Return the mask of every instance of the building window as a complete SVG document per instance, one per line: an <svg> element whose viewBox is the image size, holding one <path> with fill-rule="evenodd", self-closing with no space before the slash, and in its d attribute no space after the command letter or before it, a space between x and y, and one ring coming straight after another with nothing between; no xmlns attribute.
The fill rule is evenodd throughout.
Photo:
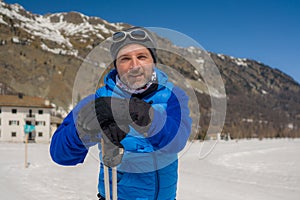
<svg viewBox="0 0 300 200"><path fill-rule="evenodd" d="M30 109L29 108L29 113L28 117L34 117L36 116L32 114L32 110Z"/></svg>
<svg viewBox="0 0 300 200"><path fill-rule="evenodd" d="M16 132L12 132L11 135L11 137L16 137L17 133L16 135Z"/></svg>
<svg viewBox="0 0 300 200"><path fill-rule="evenodd" d="M45 126L46 124L46 122L44 121L36 121L36 125L39 126Z"/></svg>
<svg viewBox="0 0 300 200"><path fill-rule="evenodd" d="M43 114L43 110L38 110L38 114L42 115Z"/></svg>
<svg viewBox="0 0 300 200"><path fill-rule="evenodd" d="M1 107L0 110L0 115L2 111L1 112Z"/></svg>
<svg viewBox="0 0 300 200"><path fill-rule="evenodd" d="M19 125L19 121L17 120L9 120L9 125Z"/></svg>
<svg viewBox="0 0 300 200"><path fill-rule="evenodd" d="M38 132L38 137L43 137L43 133L42 132Z"/></svg>
<svg viewBox="0 0 300 200"><path fill-rule="evenodd" d="M12 109L12 113L15 114L17 113L17 109Z"/></svg>

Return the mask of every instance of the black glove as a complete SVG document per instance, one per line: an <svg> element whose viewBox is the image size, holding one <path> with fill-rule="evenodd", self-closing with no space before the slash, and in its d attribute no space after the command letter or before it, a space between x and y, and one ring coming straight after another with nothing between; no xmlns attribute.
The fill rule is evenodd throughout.
<svg viewBox="0 0 300 200"><path fill-rule="evenodd" d="M101 136L100 137L101 128L99 123L97 117L95 110L95 102L93 101L81 108L81 109L78 113L76 121L76 127L79 138L80 138L84 145L89 146L90 146L94 143L100 142Z"/></svg>
<svg viewBox="0 0 300 200"><path fill-rule="evenodd" d="M136 97L132 97L130 100L111 97L100 97L95 100L95 109L98 120L100 124L108 120L112 120L120 124L124 124L128 125L134 122L139 126L146 126L150 124L152 120L151 118L153 114L153 110L150 103L148 103Z"/></svg>
<svg viewBox="0 0 300 200"><path fill-rule="evenodd" d="M128 125L132 121L129 115L128 108L128 100L118 98L106 97L100 97L89 103L82 108L79 112L77 118L76 125L78 133L80 138L84 144L88 144L92 142L99 142L99 134L103 128L107 129L109 123L116 122L120 126L122 130L129 130ZM121 133L121 136L114 136L121 131L114 133L113 132L109 133L108 137L111 141L117 145L119 145L120 140L117 138L122 138L124 133Z"/></svg>
<svg viewBox="0 0 300 200"><path fill-rule="evenodd" d="M132 121L129 114L128 107L128 100L124 99L117 98L111 97L100 97L95 100L95 110L97 117L97 119L103 132L110 141L113 144L121 148L122 148L121 141L126 135L129 131L129 127L128 124L132 122Z"/></svg>
<svg viewBox="0 0 300 200"><path fill-rule="evenodd" d="M129 103L127 99L124 99L112 97L100 97L95 100L95 109L99 123L106 122L104 121L111 120L115 121L119 124L127 124L127 125L132 122L132 121L129 114L128 107Z"/></svg>
<svg viewBox="0 0 300 200"><path fill-rule="evenodd" d="M107 122L101 124L102 129L104 134L102 134L102 137L104 141L102 144L102 153L104 166L105 165L109 167L113 167L116 166L121 163L123 155L124 150L122 145L120 142L125 138L127 133L128 133L129 129L128 125L123 125L120 129L118 126L115 122L111 121L107 121Z"/></svg>
<svg viewBox="0 0 300 200"><path fill-rule="evenodd" d="M147 131L152 121L153 115L153 109L151 106L151 104L144 101L136 97L132 97L130 100L129 105L129 112L132 119L135 123L135 124L139 126L140 127L134 127L137 129L141 131Z"/></svg>
<svg viewBox="0 0 300 200"><path fill-rule="evenodd" d="M124 139L129 131L130 130L128 125L117 125L117 123L113 121L107 121L100 124L102 130L104 134L108 140L105 141L107 141L109 140L112 144L121 148L123 147L120 142Z"/></svg>

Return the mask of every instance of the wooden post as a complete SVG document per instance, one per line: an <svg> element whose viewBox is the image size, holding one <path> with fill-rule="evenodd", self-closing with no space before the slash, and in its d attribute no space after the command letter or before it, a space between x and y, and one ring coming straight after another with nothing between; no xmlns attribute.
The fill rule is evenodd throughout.
<svg viewBox="0 0 300 200"><path fill-rule="evenodd" d="M28 168L28 141L29 133L26 133L25 131L25 168Z"/></svg>

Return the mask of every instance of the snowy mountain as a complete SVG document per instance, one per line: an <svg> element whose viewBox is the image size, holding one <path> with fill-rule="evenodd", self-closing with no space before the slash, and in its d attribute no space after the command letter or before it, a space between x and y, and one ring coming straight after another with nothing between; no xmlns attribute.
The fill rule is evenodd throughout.
<svg viewBox="0 0 300 200"><path fill-rule="evenodd" d="M105 38L110 36L113 32L129 26L125 24L117 24L109 23L99 18L86 16L77 12L50 14L44 16L33 14L27 11L21 6L17 4L10 5L0 1L0 47L1 51L0 58L1 69L0 82L16 92L21 92L28 95L36 95L49 98L57 104L66 108L70 105L70 98L72 83L77 70L83 59L90 51L94 47L98 45ZM56 90L56 85L60 85L61 92Z"/></svg>
<svg viewBox="0 0 300 200"><path fill-rule="evenodd" d="M0 23L3 25L11 28L13 32L18 30L25 33L12 37L12 42L29 45L38 39L41 39L40 47L44 50L57 54L72 55L78 55L78 49L76 45L81 44L82 48L92 48L87 45L89 45L98 39L102 40L111 35L115 31L126 27L126 25L109 23L97 17L89 17L77 12L50 14L44 16L32 14L24 9L23 7L17 4L8 5L3 2L0 2ZM61 46L59 48L47 47L47 43L51 43L51 42Z"/></svg>
<svg viewBox="0 0 300 200"><path fill-rule="evenodd" d="M77 12L48 14L44 15L33 14L27 11L21 6L17 4L6 4L0 0L0 93L24 93L25 95L40 96L67 110L72 102L72 93L74 82L77 72L85 57L89 54L91 50L116 31L129 27L130 25L123 23L114 24L97 17L90 17ZM300 85L287 75L280 71L254 60L237 58L220 54L211 53L209 54L219 70L225 85L228 105L224 133L229 133L234 137L299 137L300 121ZM194 70L190 63L174 54L168 52L158 51L159 62L173 67L187 78L192 83L199 100L201 117L200 122L201 128L199 137L203 136L208 126L211 114L211 101L204 81L199 72ZM203 51L193 47L183 48L174 46L171 42L163 38L158 38L158 43L162 44L171 49L183 51L186 57L197 63L202 62ZM215 91L212 96L219 98L224 98ZM105 55L96 55L101 57L105 60ZM86 81L94 82L88 79Z"/></svg>

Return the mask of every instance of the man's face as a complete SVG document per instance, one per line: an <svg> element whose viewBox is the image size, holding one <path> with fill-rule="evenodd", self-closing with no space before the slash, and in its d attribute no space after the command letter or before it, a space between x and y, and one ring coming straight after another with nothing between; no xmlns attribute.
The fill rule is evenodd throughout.
<svg viewBox="0 0 300 200"><path fill-rule="evenodd" d="M122 82L126 84L129 88L133 89L137 89L142 87L151 80L152 75L154 66L153 59L149 50L145 47L141 45L137 44L131 44L124 47L118 52L117 57L116 64L119 77Z"/></svg>

